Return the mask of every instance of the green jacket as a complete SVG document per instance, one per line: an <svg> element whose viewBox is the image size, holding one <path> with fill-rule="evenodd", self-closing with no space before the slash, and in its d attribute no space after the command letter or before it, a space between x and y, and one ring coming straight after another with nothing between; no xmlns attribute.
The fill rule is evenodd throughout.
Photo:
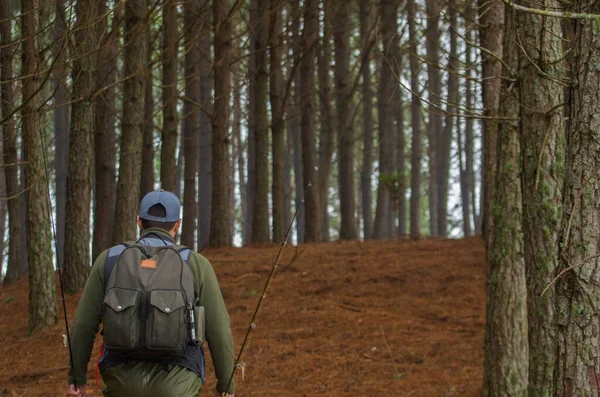
<svg viewBox="0 0 600 397"><path fill-rule="evenodd" d="M208 260L198 253L191 252L188 262L193 275L196 292L205 311L205 333L211 354L217 379L217 389L220 393L224 392L234 367L234 359L233 340L230 325L230 320L214 270ZM98 332L101 321L99 314L99 308L104 298L104 265L108 250L99 255L94 264L80 300L72 323L71 340L75 377L78 384L85 384L87 368L93 347L95 337ZM166 239L172 240L170 235L164 230L155 228L144 231L143 235L152 233L157 234ZM234 388L233 381L227 393L233 393ZM72 370L68 378L69 383L73 383ZM197 377L194 373L186 370L190 376ZM155 365L148 362L149 367Z"/></svg>

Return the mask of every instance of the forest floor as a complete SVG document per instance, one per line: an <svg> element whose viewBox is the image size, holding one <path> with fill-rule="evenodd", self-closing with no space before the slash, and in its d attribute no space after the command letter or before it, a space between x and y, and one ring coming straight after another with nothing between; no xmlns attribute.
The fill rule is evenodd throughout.
<svg viewBox="0 0 600 397"><path fill-rule="evenodd" d="M482 395L485 315L485 267L483 242L478 237L464 240L436 240L373 242L337 242L286 248L260 312L243 360L246 364L244 380L236 373L237 397L252 396L462 396L473 397ZM65 324L59 307L60 324L31 336L27 334L28 308L28 283L25 279L13 286L0 286L0 396L64 396L69 351L61 344ZM203 252L215 268L231 318L237 354L277 250L275 244L249 248L212 249ZM101 396L101 390L96 388L94 370L98 355L97 341L88 373L88 395ZM200 395L212 397L215 383L213 368L207 353L207 382ZM79 295L66 298L68 316L72 319Z"/></svg>

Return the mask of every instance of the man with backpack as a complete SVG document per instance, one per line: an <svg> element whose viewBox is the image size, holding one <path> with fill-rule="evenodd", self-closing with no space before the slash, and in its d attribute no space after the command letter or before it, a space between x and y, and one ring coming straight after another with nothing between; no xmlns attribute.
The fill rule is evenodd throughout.
<svg viewBox="0 0 600 397"><path fill-rule="evenodd" d="M207 258L173 242L181 224L179 200L175 194L161 190L148 193L142 200L137 222L142 234L138 241L120 244L105 251L96 259L78 305L72 325L71 340L74 367L69 371L67 397L86 397L87 368L96 334L102 321L103 346L99 366L106 388L102 391L105 397L188 397L197 396L204 382L204 340L208 341L217 379L215 395L233 397L234 388L233 380L226 391L234 366L234 355L230 321L214 270Z"/></svg>

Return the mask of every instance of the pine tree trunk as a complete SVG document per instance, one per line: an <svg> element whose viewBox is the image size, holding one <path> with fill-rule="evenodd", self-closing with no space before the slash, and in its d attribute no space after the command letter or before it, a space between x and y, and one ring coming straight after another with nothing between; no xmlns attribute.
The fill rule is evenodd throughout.
<svg viewBox="0 0 600 397"><path fill-rule="evenodd" d="M125 3L125 49L125 74L126 78L123 84L123 109L121 143L119 166L119 176L117 186L117 201L115 213L115 230L113 239L115 243L133 239L136 235L136 227L135 218L138 213L141 175L141 151L143 140L145 88L145 61L147 57L147 41L145 25L147 22L148 14L145 0L131 0Z"/></svg>
<svg viewBox="0 0 600 397"><path fill-rule="evenodd" d="M372 8L372 0L359 1L360 36L361 38L361 58L365 59L365 64L361 70L362 78L363 128L363 161L361 173L361 200L364 235L364 239L370 239L372 236L373 225L372 202L372 184L371 180L373 163L373 119L372 115L373 107L373 93L371 87L371 73L370 69L371 57L369 53L374 41L371 30L373 21L371 8Z"/></svg>
<svg viewBox="0 0 600 397"><path fill-rule="evenodd" d="M25 177L29 188L26 194L27 255L29 260L29 327L30 333L45 327L56 325L58 319L56 307L56 291L52 256L50 223L48 203L48 186L44 171L43 148L40 131L38 108L39 102L38 85L39 85L38 64L35 17L39 8L39 2L35 0L22 0L21 23L23 40L22 49L22 89L23 101L22 112L23 150L25 165Z"/></svg>
<svg viewBox="0 0 600 397"><path fill-rule="evenodd" d="M270 59L270 100L272 112L272 200L273 232L272 241L282 241L285 233L284 216L284 171L283 167L284 159L285 110L283 107L283 97L284 93L283 80L283 72L281 67L282 47L283 43L282 22L283 1L279 0L270 0L270 32L269 37Z"/></svg>
<svg viewBox="0 0 600 397"><path fill-rule="evenodd" d="M566 174L563 201L562 234L559 257L561 261L558 271L571 266L577 266L561 277L556 286L556 316L558 347L556 356L557 366L554 396L597 396L599 392L600 354L597 342L600 335L600 303L598 299L600 288L597 280L600 263L598 256L600 249L600 143L598 139L600 104L598 93L600 54L600 44L597 21L587 20L572 20L574 29L573 56L571 68L572 77L570 97L570 119L567 137ZM599 3L574 2L572 11L600 14Z"/></svg>
<svg viewBox="0 0 600 397"><path fill-rule="evenodd" d="M323 0L324 16L322 44L319 49L317 58L318 74L318 82L319 88L318 93L320 105L319 161L318 179L319 181L319 203L321 211L321 232L323 241L330 241L329 228L329 220L327 204L328 200L328 191L337 125L336 120L335 112L332 107L330 77L331 65L330 45L331 39L331 30L332 19L335 20L336 16L331 14L335 9L335 5L331 4L336 0Z"/></svg>
<svg viewBox="0 0 600 397"><path fill-rule="evenodd" d="M163 40L162 63L163 81L162 92L163 114L163 121L161 141L161 187L168 191L174 192L177 180L176 175L177 163L176 159L178 118L177 115L177 68L178 64L177 53L177 44L178 36L176 0L164 0L162 8L163 20Z"/></svg>
<svg viewBox="0 0 600 397"><path fill-rule="evenodd" d="M250 9L249 20L249 42L248 67L248 108L247 112L248 126L248 136L247 140L248 152L247 174L246 193L248 202L247 213L247 217L244 221L245 235L244 244L250 243L254 240L252 235L254 218L254 202L256 198L256 113L255 111L257 98L256 97L257 72L256 47L256 33L255 29L259 22L258 9L258 0L249 0Z"/></svg>
<svg viewBox="0 0 600 397"><path fill-rule="evenodd" d="M394 87L395 83L393 73L390 67L394 64L398 38L397 31L397 0L380 0L381 36L383 52L382 56L386 58L381 60L378 96L379 138L379 182L377 192L377 204L373 232L373 239L388 239L388 227L390 192L390 181L393 173L392 162L392 144L394 112Z"/></svg>
<svg viewBox="0 0 600 397"><path fill-rule="evenodd" d="M422 141L421 132L421 109L420 98L415 94L419 92L419 62L417 58L411 55L410 59L411 81L411 89L412 93L411 102L411 120L412 132L411 155L411 186L410 209L410 233L412 237L420 237L420 206L421 172ZM409 33L409 50L411 54L417 54L417 49L416 16L416 6L414 0L407 0L407 6Z"/></svg>
<svg viewBox="0 0 600 397"><path fill-rule="evenodd" d="M429 165L429 188L428 192L429 202L429 214L430 234L435 237L440 235L438 228L439 187L438 183L439 163L441 159L442 148L440 142L442 131L441 102L441 79L439 67L439 57L440 35L439 25L440 11L439 5L436 0L425 0L426 6L427 24L426 33L427 63L429 103L428 145Z"/></svg>
<svg viewBox="0 0 600 397"><path fill-rule="evenodd" d="M463 233L464 237L468 237L472 235L471 220L469 189L467 176L467 172L465 168L465 158L468 157L465 153L465 146L463 143L464 140L462 131L459 125L457 133L457 139L459 162L459 172L461 195L462 222L463 228ZM470 85L468 80L465 81L466 89L467 103L470 93ZM469 124L470 119L466 119L466 129L472 128L472 124ZM466 76L469 76L468 71Z"/></svg>
<svg viewBox="0 0 600 397"><path fill-rule="evenodd" d="M257 23L254 27L254 47L256 67L255 101L253 110L255 123L254 145L255 155L255 171L256 195L250 202L253 206L252 241L259 242L270 242L268 197L269 189L269 173L268 160L269 150L267 100L269 75L267 57L269 17L268 8L269 0L257 0Z"/></svg>
<svg viewBox="0 0 600 397"><path fill-rule="evenodd" d="M215 96L213 122L212 159L212 202L210 240L210 245L214 247L229 246L231 242L229 215L229 199L228 188L229 180L228 127L229 123L230 69L231 23L228 17L229 7L229 0L213 1L213 10L215 31L214 32L214 86Z"/></svg>
<svg viewBox="0 0 600 397"><path fill-rule="evenodd" d="M67 80L67 72L65 63L67 48L63 48L65 45L65 36L66 28L64 0L57 0L55 10L56 21L54 25L53 33L55 42L53 46L53 56L58 59L54 69L55 90L54 97L54 103L56 107L54 111L55 153L56 229L60 264L64 263L65 222L65 218L67 195L67 180L69 145L69 114Z"/></svg>
<svg viewBox="0 0 600 397"><path fill-rule="evenodd" d="M200 116L200 127L198 165L198 229L197 233L198 249L204 248L209 244L212 201L212 124L211 120L213 112L212 103L212 95L213 83L211 51L212 37L212 14L211 9L212 5L210 0L201 0L200 14L203 19L198 36L200 50L200 102L202 109Z"/></svg>
<svg viewBox="0 0 600 397"><path fill-rule="evenodd" d="M153 72L154 65L152 60L154 49L155 36L152 28L149 23L146 27L147 31L147 43L148 51L146 59L147 59L145 69L146 74L145 89L144 114L143 147L142 156L141 177L140 200L149 192L154 190L155 177L154 172L154 113ZM151 0L147 0L149 6Z"/></svg>
<svg viewBox="0 0 600 397"><path fill-rule="evenodd" d="M459 148L461 160L460 171L461 190L463 221L463 232L465 237L472 236L471 221L472 207L474 207L475 203L470 194L475 188L470 184L474 181L473 166L473 127L474 119L468 116L465 121L465 145L462 144L462 131L458 135L461 140L459 143ZM471 45L467 44L465 54L465 62L466 66L465 75L465 94L467 111L473 110L473 90L471 78L474 65L472 63L472 50ZM469 25L473 23L472 8L469 0L465 13L465 17ZM469 42L473 42L473 30L468 28L469 30L465 32L465 36ZM464 167L462 161L464 161Z"/></svg>
<svg viewBox="0 0 600 397"><path fill-rule="evenodd" d="M305 242L321 242L321 226L320 219L318 182L315 171L316 162L315 157L315 109L314 98L315 94L314 69L314 60L318 39L318 0L307 0L305 4L304 27L302 34L303 49L300 73L301 77L301 128L303 181L307 184L304 192L305 198Z"/></svg>
<svg viewBox="0 0 600 397"><path fill-rule="evenodd" d="M90 221L92 166L93 153L94 107L92 100L92 94L94 90L94 76L96 64L95 55L93 51L96 44L95 39L95 27L92 22L96 19L96 8L97 2L93 0L81 0L76 5L76 12L77 22L75 27L73 51L80 55L74 59L72 69L72 104L69 165L67 181L67 198L65 240L69 242L64 246L64 258L63 287L66 292L73 293L82 291L86 282L90 267Z"/></svg>
<svg viewBox="0 0 600 397"><path fill-rule="evenodd" d="M556 275L556 270L559 266L558 246L562 212L562 189L564 184L565 136L562 106L564 102L562 80L564 76L561 21L556 18L550 18L527 13L518 13L517 17L518 35L526 52L520 57L519 74L522 78L520 82L521 98L521 136L523 171L522 179L523 195L523 229L525 237L524 248L528 293L529 353L529 397L553 396L556 353L555 295L553 287L541 294ZM554 9L560 6L556 0L544 0L543 8Z"/></svg>
<svg viewBox="0 0 600 397"><path fill-rule="evenodd" d="M338 1L335 4L334 25L335 69L336 101L339 131L338 138L339 149L338 170L341 224L340 239L345 240L353 240L358 237L355 222L355 196L354 173L354 139L352 108L352 86L349 69L350 53L350 9L344 2Z"/></svg>
<svg viewBox="0 0 600 397"><path fill-rule="evenodd" d="M3 132L2 139L6 179L6 195L12 198L7 201L9 216L9 250L6 275L2 282L8 284L16 282L21 276L23 258L21 233L22 221L20 203L24 198L19 193L18 165L19 161L17 142L18 133L13 117L7 118L13 110L14 96L11 82L13 78L12 65L12 60L14 48L10 26L11 10L11 2L0 2L0 81L1 109L2 115L5 120L1 127Z"/></svg>
<svg viewBox="0 0 600 397"><path fill-rule="evenodd" d="M437 203L438 207L437 222L438 220L437 231L439 236L445 238L448 236L448 222L447 222L449 183L450 155L455 118L453 115L456 111L459 98L458 85L457 28L458 30L456 0L450 0L448 7L448 13L450 25L450 52L448 64L448 77L447 100L446 109L448 113L445 119L445 124L438 141L439 145L438 150L437 161L437 192L438 196Z"/></svg>
<svg viewBox="0 0 600 397"><path fill-rule="evenodd" d="M117 61L119 50L119 29L121 22L119 17L120 11L116 10L113 17L112 26L109 32L105 34L108 23L108 17L101 18L97 24L97 37L102 37L101 47L97 54L97 63L95 81L95 90L103 90L96 95L95 130L94 155L95 166L95 184L92 258L97 258L102 251L110 247L113 241L114 219L116 200L116 164L117 140L115 132L115 120L117 111L115 109L115 89L114 84L117 74ZM107 11L106 5L102 2L98 3L98 15L105 15Z"/></svg>
<svg viewBox="0 0 600 397"><path fill-rule="evenodd" d="M482 99L485 116L492 117L483 120L483 163L484 167L483 184L483 205L482 212L484 237L486 241L486 246L491 248L493 224L491 201L494 196L495 176L497 161L497 138L498 122L492 118L498 114L500 100L502 63L498 60L503 58L504 14L505 6L503 2L489 3L485 0L479 0L479 7L482 12L479 19L480 31L480 46L488 51L481 51L482 67Z"/></svg>
<svg viewBox="0 0 600 397"><path fill-rule="evenodd" d="M198 144L201 110L195 105L201 103L200 84L200 58L198 36L201 26L199 0L184 2L184 37L185 59L185 98L183 108L183 130L184 144L182 148L185 158L183 208L183 214L181 240L182 244L194 250L195 240L194 236L197 229L196 177L198 160Z"/></svg>
<svg viewBox="0 0 600 397"><path fill-rule="evenodd" d="M485 344L484 397L512 397L527 396L528 372L527 309L527 294L523 255L522 202L521 187L519 110L520 99L517 85L507 79L502 88L503 99L499 113L510 120L503 120L498 131L498 172L493 207L503 209L495 212L494 225L494 238L489 254L487 282L487 318ZM507 8L506 15L507 28L504 49L504 59L513 72L518 68L518 49L516 45L516 31L514 10ZM510 76L510 70L502 70L505 75Z"/></svg>
<svg viewBox="0 0 600 397"><path fill-rule="evenodd" d="M241 97L242 93L242 87L241 78L234 73L233 90L233 126L232 131L234 143L237 147L236 156L233 160L237 162L238 182L240 193L240 231L243 241L244 225L244 221L246 218L248 203L246 198L245 177L244 144L241 133L242 129L242 119L243 115L242 108L242 101Z"/></svg>

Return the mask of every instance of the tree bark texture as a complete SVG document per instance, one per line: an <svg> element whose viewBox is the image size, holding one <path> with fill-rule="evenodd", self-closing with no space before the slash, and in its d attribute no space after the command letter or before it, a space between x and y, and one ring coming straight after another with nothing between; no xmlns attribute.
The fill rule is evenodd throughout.
<svg viewBox="0 0 600 397"><path fill-rule="evenodd" d="M496 186L493 204L494 212L494 239L489 254L487 282L487 319L485 341L484 384L484 397L527 397L528 375L527 306L527 291L523 255L524 246L522 224L521 161L520 133L518 116L520 99L518 86L510 79L506 79L502 89L501 115L510 119L502 122L498 131L498 168ZM514 10L506 9L507 34L504 49L504 59L513 72L518 69L518 53ZM504 70L505 75L510 75L510 70Z"/></svg>
<svg viewBox="0 0 600 397"><path fill-rule="evenodd" d="M76 5L76 13L77 21L75 27L73 52L75 56L72 66L72 79L73 83L72 92L69 167L67 179L67 196L66 219L64 257L63 287L66 292L73 293L82 291L86 282L90 267L90 210L91 206L94 115L94 104L92 97L94 90L94 78L96 62L94 51L96 45L94 20L97 15L96 11L97 3L93 0L81 0Z"/></svg>
<svg viewBox="0 0 600 397"><path fill-rule="evenodd" d="M24 198L20 195L18 169L19 159L17 141L18 133L13 116L5 120L1 127L3 132L2 138L4 163L16 165L5 167L6 185L6 195L11 198L7 202L9 217L9 233L10 237L7 267L7 271L3 282L7 284L16 282L21 276L23 258L22 251L22 218L20 203ZM0 81L1 111L4 119L12 113L14 101L12 81L13 76L12 61L15 49L10 27L11 9L11 2L0 2Z"/></svg>
<svg viewBox="0 0 600 397"><path fill-rule="evenodd" d="M141 175L141 151L143 140L145 85L145 61L147 57L147 42L145 26L148 22L148 12L145 0L131 0L125 3L125 74L126 78L123 84L123 109L121 143L119 166L119 176L117 184L117 200L115 214L115 230L113 238L115 243L135 239L137 226L135 220L138 213Z"/></svg>
<svg viewBox="0 0 600 397"><path fill-rule="evenodd" d="M156 40L155 33L150 25L146 25L146 33L148 52L147 51L145 70L146 75L145 86L144 115L143 142L141 174L140 200L149 192L154 190L155 176L154 164L155 160L154 154L155 150L154 145L154 94L153 86L154 82L153 77L154 62L152 62L154 50L154 45ZM147 0L149 6L151 0Z"/></svg>
<svg viewBox="0 0 600 397"><path fill-rule="evenodd" d="M21 68L23 76L22 85L23 104L22 109L23 152L25 164L25 179L27 183L28 190L26 194L26 220L27 254L29 266L29 331L33 332L57 324L56 291L51 247L52 241L48 200L48 184L44 171L45 167L43 154L44 146L41 140L38 109L39 103L39 95L38 91L39 83L35 17L40 3L36 0L22 0L21 19L21 26L23 39L21 61Z"/></svg>
<svg viewBox="0 0 600 397"><path fill-rule="evenodd" d="M563 204L562 231L559 271L571 266L576 266L561 277L556 286L557 304L556 308L558 349L557 354L557 367L554 396L600 396L600 353L597 341L600 335L600 288L599 275L600 261L598 257L600 250L600 143L598 139L600 104L598 89L600 82L600 72L597 66L600 62L600 40L598 36L598 22L590 20L572 20L575 38L571 71L572 75L571 92L569 96L570 118L567 140L566 173ZM579 1L573 4L574 11L598 14L600 10L599 4Z"/></svg>
<svg viewBox="0 0 600 397"><path fill-rule="evenodd" d="M228 17L229 7L229 0L213 1L214 31L214 92L215 98L214 103L212 153L212 205L211 218L210 245L214 247L231 246L231 234L229 218L229 195L228 191L229 177L228 129L229 121L230 71L231 23Z"/></svg>
<svg viewBox="0 0 600 397"><path fill-rule="evenodd" d="M555 293L553 288L548 289L543 296L541 294L554 278L559 265L558 244L562 212L562 193L565 169L565 132L562 106L564 102L563 89L564 70L560 19L519 12L517 16L518 36L522 45L519 68L521 99L521 138L523 169L522 179L523 195L523 216L524 248L528 293L529 353L529 397L553 396L556 353ZM560 5L554 0L543 0L543 8L554 9Z"/></svg>

